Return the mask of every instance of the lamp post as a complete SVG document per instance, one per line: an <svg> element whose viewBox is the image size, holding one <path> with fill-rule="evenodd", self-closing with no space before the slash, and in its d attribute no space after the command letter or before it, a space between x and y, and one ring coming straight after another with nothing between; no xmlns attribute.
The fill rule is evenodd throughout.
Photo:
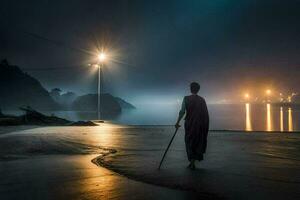
<svg viewBox="0 0 300 200"><path fill-rule="evenodd" d="M100 89L101 85L100 83L101 81L101 64L99 64L98 67L98 95L97 110L97 118L99 121L101 117L100 114L100 100L101 102L100 98L101 88Z"/></svg>
<svg viewBox="0 0 300 200"><path fill-rule="evenodd" d="M106 59L106 54L103 52L101 52L98 56L98 63L94 65L98 68L98 93L97 110L97 117L99 121L101 118L100 110L101 96L101 68L103 65L103 63Z"/></svg>

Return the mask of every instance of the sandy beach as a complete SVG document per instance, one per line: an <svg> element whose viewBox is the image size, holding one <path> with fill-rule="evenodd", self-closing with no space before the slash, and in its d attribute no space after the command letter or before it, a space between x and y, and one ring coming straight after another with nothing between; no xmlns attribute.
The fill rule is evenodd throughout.
<svg viewBox="0 0 300 200"><path fill-rule="evenodd" d="M143 199L241 199L264 199L268 198L277 199L299 199L300 173L299 133L268 133L216 131L210 131L208 151L203 162L197 164L197 170L193 171L186 169L187 161L184 148L183 137L183 130L180 130L160 171L158 172L157 167L166 145L173 132L173 127L167 126L123 126L111 124L104 124L97 127L40 127L14 131L10 130L0 135L0 173L2 177L0 184L0 199Z"/></svg>

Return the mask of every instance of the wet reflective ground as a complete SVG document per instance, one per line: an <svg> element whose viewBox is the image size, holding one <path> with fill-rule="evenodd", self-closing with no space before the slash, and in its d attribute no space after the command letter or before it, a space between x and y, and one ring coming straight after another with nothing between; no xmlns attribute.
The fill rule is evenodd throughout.
<svg viewBox="0 0 300 200"><path fill-rule="evenodd" d="M1 178L0 183L0 200L13 199L26 199L30 200L37 199L76 199L80 200L85 199L144 199L165 199L169 198L176 199L197 199L197 195L191 194L188 192L173 190L130 180L104 168L98 167L89 161L95 156L91 155L74 155L70 156L60 155L54 155L50 156L40 156L28 159L13 160L0 163Z"/></svg>
<svg viewBox="0 0 300 200"><path fill-rule="evenodd" d="M169 140L174 131L173 127L165 126L121 126L106 123L98 127L50 127L38 128L0 135L0 173L2 178L0 182L0 199L41 199L97 199L101 198L108 199L164 199L168 198L177 199L213 199L217 198L238 199L299 199L300 177L300 134L287 132L279 133L229 132L217 131L210 132L208 150L203 162L198 164L197 171L191 171L185 168L187 164L183 140L183 130L179 131L160 171L157 170L158 163ZM90 161L97 157L98 166Z"/></svg>
<svg viewBox="0 0 300 200"><path fill-rule="evenodd" d="M138 132L134 131L132 133L125 127L121 127L113 125L103 125L100 127L60 127L38 128L32 129L29 126L27 130L18 131L5 134L13 129L13 127L1 127L0 144L0 200L13 199L110 199L164 199L168 198L177 199L201 199L202 195L191 192L170 189L131 180L112 171L99 166L91 162L94 158L105 155L113 148L124 149L132 145L130 142Z"/></svg>

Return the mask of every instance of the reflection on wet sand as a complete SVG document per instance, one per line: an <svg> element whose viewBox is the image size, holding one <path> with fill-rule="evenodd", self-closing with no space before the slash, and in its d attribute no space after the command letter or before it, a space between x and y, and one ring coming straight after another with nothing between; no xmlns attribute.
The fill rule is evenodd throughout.
<svg viewBox="0 0 300 200"><path fill-rule="evenodd" d="M273 127L272 129L272 125L271 110L271 106L268 102L267 107L267 131L272 131Z"/></svg>
<svg viewBox="0 0 300 200"><path fill-rule="evenodd" d="M293 131L293 124L292 113L292 109L290 108L288 108L288 131Z"/></svg>
<svg viewBox="0 0 300 200"><path fill-rule="evenodd" d="M299 180L298 174L299 164L299 151L295 151L299 142L299 134L283 136L279 134L254 134L249 137L242 132L233 132L211 131L209 140L212 148L208 148L208 159L195 171L185 170L186 159L183 128L180 129L163 169L158 172L157 164L174 129L173 126L123 126L104 123L97 127L44 127L7 134L0 137L0 157L13 160L2 160L0 169L2 177L0 181L1 189L1 199L20 199L28 197L32 199L44 197L51 199L113 199L117 200L126 199L192 199L193 195L192 191L199 191L200 197L195 199L216 199L213 194L219 195L225 199L283 199L288 194L293 197L289 199L296 199ZM103 161L109 169L131 178L139 181L137 182L120 176L113 172L93 164L91 160L107 151L105 149L117 149L117 154L105 157ZM170 190L165 187L173 188L177 190ZM185 198L184 194L192 195ZM253 106L249 106L249 113ZM285 196L278 196L283 192ZM252 109L251 114L255 117ZM143 184L142 182L154 184ZM153 185L166 186L158 187ZM187 193L182 192L188 189Z"/></svg>
<svg viewBox="0 0 300 200"><path fill-rule="evenodd" d="M250 112L250 104L248 103L245 104L246 112L246 131L252 131L251 119Z"/></svg>

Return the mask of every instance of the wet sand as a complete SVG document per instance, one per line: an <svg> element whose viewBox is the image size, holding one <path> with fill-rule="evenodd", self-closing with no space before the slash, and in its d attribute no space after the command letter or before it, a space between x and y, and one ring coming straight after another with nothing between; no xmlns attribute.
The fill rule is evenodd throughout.
<svg viewBox="0 0 300 200"><path fill-rule="evenodd" d="M157 166L163 152L161 147L166 145L171 136L172 128L167 127L155 130L149 127L147 136L136 136L135 140L131 139L131 144L137 144L136 148L123 149L104 158L98 159L99 164L128 177L132 179L175 189L197 192L204 195L230 199L300 199L300 147L300 133L295 133L241 132L219 131L210 132L207 153L203 162L197 163L198 167L195 171L186 170L187 162L184 148L183 137L183 130L180 131L173 144L162 168L159 172ZM140 147L139 144L146 144L147 148Z"/></svg>
<svg viewBox="0 0 300 200"><path fill-rule="evenodd" d="M3 134L4 134L17 131L31 129L39 127L39 126L28 125L25 125L21 126L0 126L0 135Z"/></svg>
<svg viewBox="0 0 300 200"><path fill-rule="evenodd" d="M94 165L91 161L96 155L59 155L61 156L54 155L50 156L37 156L36 158L22 159L11 161L0 162L1 179L0 182L0 200L13 199L26 199L30 200L35 199L115 199L165 199L169 198L174 199L197 199L196 195L186 192L169 189L134 181L119 175L107 169Z"/></svg>
<svg viewBox="0 0 300 200"><path fill-rule="evenodd" d="M38 128L0 135L0 173L2 178L0 182L0 199L45 199L164 199L168 198L177 199L213 199L217 198L226 199L299 199L300 177L300 137L299 133L255 133L214 131L210 133L208 151L204 161L198 164L197 171L191 171L185 168L187 164L183 140L183 130L179 131L163 165L162 170L158 171L157 167L165 147L173 132L173 128L166 126L122 126L106 124L99 127L52 127Z"/></svg>
<svg viewBox="0 0 300 200"><path fill-rule="evenodd" d="M185 191L180 191L135 181L121 175L105 168L96 165L91 161L95 158L108 153L112 150L97 144L101 139L103 144L112 143L106 139L107 135L96 136L93 134L104 133L110 134L111 126L109 128L97 127L48 127L32 129L28 127L24 130L20 131L20 127L9 127L9 129L2 129L2 134L0 137L0 200L13 199L115 199L165 199L169 198L176 199L201 199L201 195Z"/></svg>

